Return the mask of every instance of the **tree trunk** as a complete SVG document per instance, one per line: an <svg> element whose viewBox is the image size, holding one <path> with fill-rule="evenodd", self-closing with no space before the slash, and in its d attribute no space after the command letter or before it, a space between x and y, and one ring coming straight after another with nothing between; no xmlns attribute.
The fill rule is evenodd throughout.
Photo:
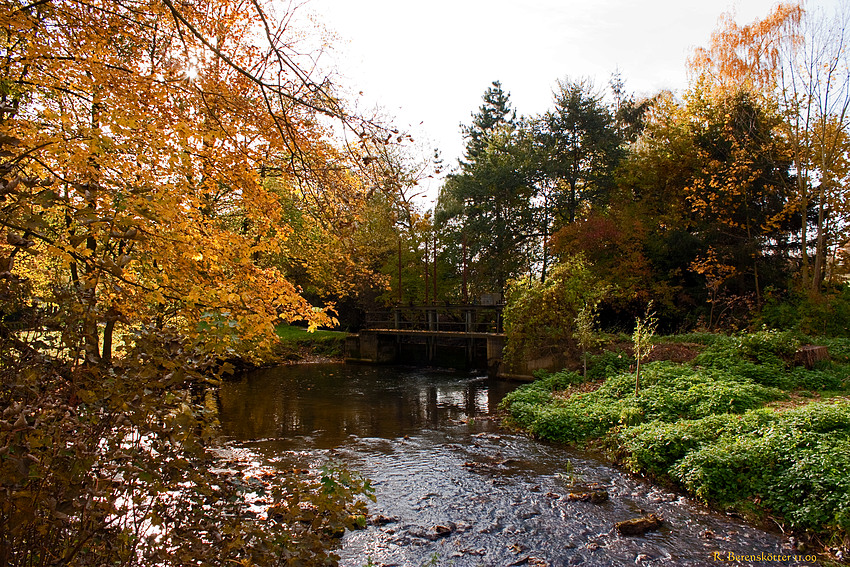
<svg viewBox="0 0 850 567"><path fill-rule="evenodd" d="M637 397L639 392L639 388L640 368L640 359L639 357L637 358L636 367L635 392L635 396Z"/></svg>
<svg viewBox="0 0 850 567"><path fill-rule="evenodd" d="M109 318L105 326L102 350L101 363L106 364L110 364L112 359L112 350L114 329L116 321L114 318Z"/></svg>
<svg viewBox="0 0 850 567"><path fill-rule="evenodd" d="M801 347L796 351L794 359L795 365L802 365L811 370L818 361L825 360L829 360L828 348L824 346L806 345Z"/></svg>
<svg viewBox="0 0 850 567"><path fill-rule="evenodd" d="M584 350L583 351L583 379L586 380L587 378L587 353L586 349Z"/></svg>
<svg viewBox="0 0 850 567"><path fill-rule="evenodd" d="M825 265L826 233L825 223L826 221L826 213L825 204L826 192L825 183L821 183L818 196L818 213L815 261L812 276L812 293L816 295L819 294L824 277Z"/></svg>
<svg viewBox="0 0 850 567"><path fill-rule="evenodd" d="M807 219L808 201L808 196L806 182L803 175L798 172L798 189L801 200L800 205L802 218L801 229L801 237L802 285L804 289L809 286L809 262L807 246L808 233L807 229L808 217ZM799 159L795 159L795 167L801 172Z"/></svg>

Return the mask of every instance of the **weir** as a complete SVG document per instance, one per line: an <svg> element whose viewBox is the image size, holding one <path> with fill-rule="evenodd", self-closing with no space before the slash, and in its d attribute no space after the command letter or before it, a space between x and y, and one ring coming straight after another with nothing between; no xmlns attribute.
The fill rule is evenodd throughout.
<svg viewBox="0 0 850 567"><path fill-rule="evenodd" d="M505 337L502 326L502 305L473 305L467 304L453 305L448 303L443 305L432 304L399 306L387 310L367 312L365 327L358 333L349 335L346 340L345 361L374 364L422 364L432 366L487 369L489 375L496 376L500 374Z"/></svg>

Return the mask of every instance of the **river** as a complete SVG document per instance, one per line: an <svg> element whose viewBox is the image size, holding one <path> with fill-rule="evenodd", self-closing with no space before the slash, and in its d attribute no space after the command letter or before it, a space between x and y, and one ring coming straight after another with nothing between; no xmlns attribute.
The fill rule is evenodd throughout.
<svg viewBox="0 0 850 567"><path fill-rule="evenodd" d="M698 566L719 564L733 556L763 556L768 560L748 559L724 564L753 565L805 565L804 559L777 561L775 556L792 554L787 538L710 511L678 493L650 485L589 454L501 430L494 415L501 398L518 385L467 373L426 369L318 364L272 368L249 373L222 386L220 419L227 447L250 452L266 464L283 468L319 466L332 458L371 479L378 500L369 509L386 523L345 534L338 552L342 566L385 565L411 566L430 565L586 565L591 566L642 565ZM619 536L614 523L652 512L664 518L660 529L635 537ZM604 489L610 498L601 503L569 500L569 493Z"/></svg>

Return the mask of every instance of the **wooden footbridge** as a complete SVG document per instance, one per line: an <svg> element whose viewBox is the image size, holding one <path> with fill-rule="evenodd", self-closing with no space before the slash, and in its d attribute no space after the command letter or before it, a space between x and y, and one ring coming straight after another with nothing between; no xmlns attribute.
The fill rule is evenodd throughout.
<svg viewBox="0 0 850 567"><path fill-rule="evenodd" d="M472 368L487 368L490 374L498 374L505 338L502 326L502 305L494 302L490 304L426 304L399 306L384 310L367 312L365 326L359 333L350 335L346 342L346 362L421 364Z"/></svg>

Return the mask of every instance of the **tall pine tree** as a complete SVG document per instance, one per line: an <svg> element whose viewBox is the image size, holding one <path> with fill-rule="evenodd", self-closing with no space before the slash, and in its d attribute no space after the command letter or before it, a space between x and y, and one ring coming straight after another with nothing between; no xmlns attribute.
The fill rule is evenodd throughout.
<svg viewBox="0 0 850 567"><path fill-rule="evenodd" d="M448 177L438 199L436 214L437 227L446 246L444 253L452 264L462 271L464 260L460 255L465 247L469 289L474 294L489 292L503 293L508 280L528 271L530 264L527 248L533 228L532 211L529 204L533 194L528 179L528 160L521 140L523 131L510 104L509 94L504 92L499 82L495 82L485 92L482 104L469 126L461 126L466 140L465 159L460 162L460 171Z"/></svg>

